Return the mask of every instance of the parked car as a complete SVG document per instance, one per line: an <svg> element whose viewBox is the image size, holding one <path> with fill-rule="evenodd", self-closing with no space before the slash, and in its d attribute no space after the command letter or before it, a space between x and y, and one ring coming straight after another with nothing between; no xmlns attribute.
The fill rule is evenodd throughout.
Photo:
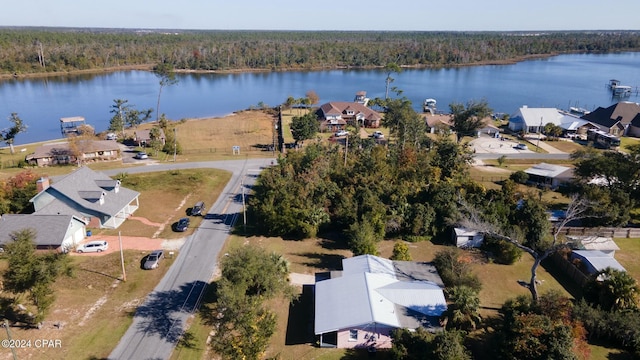
<svg viewBox="0 0 640 360"><path fill-rule="evenodd" d="M142 152L138 152L134 157L134 158L139 159L148 159L148 154L146 152L140 151Z"/></svg>
<svg viewBox="0 0 640 360"><path fill-rule="evenodd" d="M179 221L174 224L174 231L181 232L183 232L187 230L189 226L190 222L189 218L188 218L184 217L186 218L181 218Z"/></svg>
<svg viewBox="0 0 640 360"><path fill-rule="evenodd" d="M375 131L371 136L375 139L382 139L384 138L384 134L380 131Z"/></svg>
<svg viewBox="0 0 640 360"><path fill-rule="evenodd" d="M341 130L337 132L334 135L335 137L339 137L346 136L350 133L349 132L345 130Z"/></svg>
<svg viewBox="0 0 640 360"><path fill-rule="evenodd" d="M527 145L523 143L520 143L516 145L515 148L519 150L526 150L528 149Z"/></svg>
<svg viewBox="0 0 640 360"><path fill-rule="evenodd" d="M106 136L106 140L117 140L117 134L113 133L108 133Z"/></svg>
<svg viewBox="0 0 640 360"><path fill-rule="evenodd" d="M156 269L159 265L160 261L164 258L164 251L162 250L155 250L146 256L146 259L143 265L143 268L147 270Z"/></svg>
<svg viewBox="0 0 640 360"><path fill-rule="evenodd" d="M106 251L108 248L108 242L107 242L103 240L97 240L95 241L91 241L87 243L79 245L76 249L76 252L80 253L99 252Z"/></svg>
<svg viewBox="0 0 640 360"><path fill-rule="evenodd" d="M201 216L203 215L203 211L205 211L205 205L203 201L199 201L191 208L190 215L193 216Z"/></svg>

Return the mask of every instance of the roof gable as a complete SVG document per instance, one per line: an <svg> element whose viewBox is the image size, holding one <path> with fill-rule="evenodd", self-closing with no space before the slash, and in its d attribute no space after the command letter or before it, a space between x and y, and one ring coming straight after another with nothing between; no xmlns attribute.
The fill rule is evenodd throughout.
<svg viewBox="0 0 640 360"><path fill-rule="evenodd" d="M31 214L4 214L0 219L0 245L9 242L11 233L27 229L33 229L36 235L34 241L37 246L60 246L62 243L72 222L77 222L84 225L84 222L78 218L71 215L53 215Z"/></svg>
<svg viewBox="0 0 640 360"><path fill-rule="evenodd" d="M50 187L44 190L31 200L33 203L37 197L41 196L45 193L49 194L53 199L50 203L37 211L38 213L51 214L64 213L69 210L69 203L73 203L77 207L76 211L87 210L112 216L116 215L119 212L132 201L139 196L139 193L133 190L119 186L119 182L112 179L102 173L96 172L87 167L82 167L59 180L52 183Z"/></svg>

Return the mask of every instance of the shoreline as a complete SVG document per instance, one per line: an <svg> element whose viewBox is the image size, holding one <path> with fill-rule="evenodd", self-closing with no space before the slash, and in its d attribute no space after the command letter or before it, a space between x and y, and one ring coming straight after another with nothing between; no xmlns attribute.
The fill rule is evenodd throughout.
<svg viewBox="0 0 640 360"><path fill-rule="evenodd" d="M15 79L35 79L62 76L102 74L123 71L151 71L156 64L140 64L138 65L127 65L92 69L49 72L41 72L14 74L0 73L0 81ZM233 74L250 73L312 71L351 70L362 70L383 69L383 66L335 66L331 67L288 68L277 69L259 68L252 68L221 70L204 70L182 69L175 69L174 72L178 74ZM548 58L564 54L565 53L555 53L551 54L538 54L522 56L511 59L488 61L464 64L442 65L423 64L413 65L404 65L400 67L403 69L431 69L454 68L494 65L510 65L525 61Z"/></svg>

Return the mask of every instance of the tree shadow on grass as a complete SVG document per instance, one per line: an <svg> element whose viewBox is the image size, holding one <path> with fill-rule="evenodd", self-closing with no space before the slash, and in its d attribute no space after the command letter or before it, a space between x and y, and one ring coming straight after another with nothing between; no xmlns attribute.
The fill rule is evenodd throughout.
<svg viewBox="0 0 640 360"><path fill-rule="evenodd" d="M309 344L314 342L315 337L313 331L313 323L314 311L313 306L314 302L313 291L313 285L303 285L302 294L294 301L289 304L289 312L286 332L285 345Z"/></svg>
<svg viewBox="0 0 640 360"><path fill-rule="evenodd" d="M161 292L152 292L147 299L135 312L135 317L140 320L136 326L138 331L156 335L168 342L176 344L183 334L184 323L182 319L187 314L193 313L196 309L198 305L206 283L201 281L194 281L181 286L179 290L172 290Z"/></svg>
<svg viewBox="0 0 640 360"><path fill-rule="evenodd" d="M333 254L328 254L305 252L307 253L297 253L296 255L308 258L308 261L304 262L303 261L303 265L320 269L329 269L333 270L342 269L342 261L345 257L343 255Z"/></svg>
<svg viewBox="0 0 640 360"><path fill-rule="evenodd" d="M556 264L552 259L548 258L541 263L542 268L544 268L549 274L553 276L556 281L568 292L569 292L574 299L581 299L583 296L583 291L581 287L572 279L566 273L562 272L561 267Z"/></svg>

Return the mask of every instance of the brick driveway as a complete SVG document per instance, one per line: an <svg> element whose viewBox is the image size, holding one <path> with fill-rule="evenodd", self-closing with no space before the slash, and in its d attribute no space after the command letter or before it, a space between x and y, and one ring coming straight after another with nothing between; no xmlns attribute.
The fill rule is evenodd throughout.
<svg viewBox="0 0 640 360"><path fill-rule="evenodd" d="M144 251L150 251L158 249L163 249L169 251L177 251L184 242L185 239L175 239L169 240L139 237L125 236L121 236L123 249L130 249ZM120 242L117 236L105 236L101 235L88 237L81 243L85 243L90 241L105 240L107 241L109 245L108 250L100 253L85 253L79 254L74 251L69 253L72 255L83 256L98 256L115 252L120 251Z"/></svg>

